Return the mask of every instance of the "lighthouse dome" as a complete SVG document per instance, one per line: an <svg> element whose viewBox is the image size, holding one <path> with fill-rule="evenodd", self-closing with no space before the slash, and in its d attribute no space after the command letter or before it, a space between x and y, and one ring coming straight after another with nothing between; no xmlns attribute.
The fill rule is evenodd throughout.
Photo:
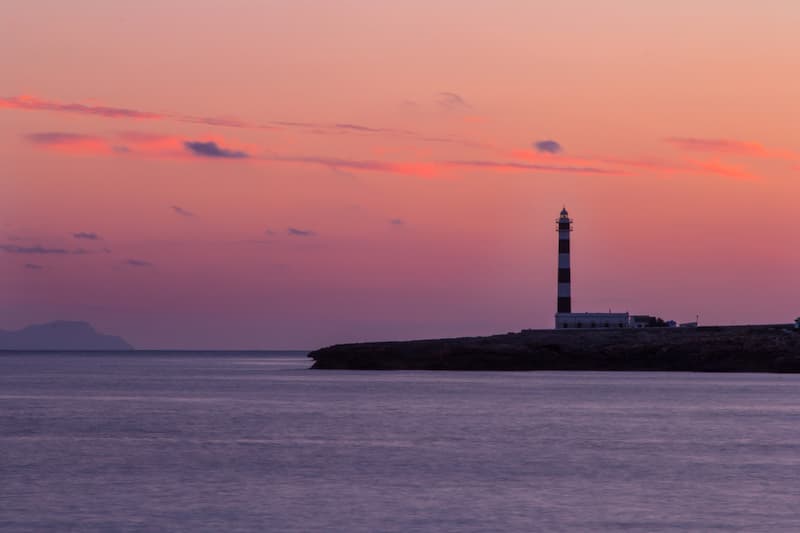
<svg viewBox="0 0 800 533"><path fill-rule="evenodd" d="M568 216L568 213L565 207L564 207L560 213L561 216L564 217Z"/></svg>

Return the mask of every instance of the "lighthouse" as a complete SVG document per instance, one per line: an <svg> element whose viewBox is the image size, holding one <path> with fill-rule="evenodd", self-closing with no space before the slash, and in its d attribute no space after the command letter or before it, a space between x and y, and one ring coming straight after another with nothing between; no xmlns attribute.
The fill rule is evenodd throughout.
<svg viewBox="0 0 800 533"><path fill-rule="evenodd" d="M570 234L572 231L572 222L565 207L561 211L560 216L557 220L558 242L558 277L557 300L557 313L571 313L571 281L570 258Z"/></svg>
<svg viewBox="0 0 800 533"><path fill-rule="evenodd" d="M557 221L558 245L557 309L554 326L558 329L587 328L621 328L630 327L630 317L628 313L586 313L573 313L571 302L571 275L570 252L570 238L573 220L569 216L567 209L563 208Z"/></svg>

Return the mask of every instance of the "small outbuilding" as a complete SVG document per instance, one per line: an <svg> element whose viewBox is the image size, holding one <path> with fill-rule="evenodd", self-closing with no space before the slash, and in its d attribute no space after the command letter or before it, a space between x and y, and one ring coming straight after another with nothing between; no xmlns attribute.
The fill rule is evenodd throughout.
<svg viewBox="0 0 800 533"><path fill-rule="evenodd" d="M658 317L647 315L632 315L630 321L631 327L636 328L665 327L669 324L662 319Z"/></svg>

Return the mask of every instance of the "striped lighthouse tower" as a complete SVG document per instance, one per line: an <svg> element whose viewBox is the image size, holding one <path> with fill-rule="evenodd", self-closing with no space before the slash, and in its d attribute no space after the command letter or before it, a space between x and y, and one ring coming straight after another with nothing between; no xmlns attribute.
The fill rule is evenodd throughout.
<svg viewBox="0 0 800 533"><path fill-rule="evenodd" d="M557 221L558 241L558 281L557 304L557 313L571 313L571 282L570 259L570 234L572 230L572 219L569 218L566 208L563 208Z"/></svg>

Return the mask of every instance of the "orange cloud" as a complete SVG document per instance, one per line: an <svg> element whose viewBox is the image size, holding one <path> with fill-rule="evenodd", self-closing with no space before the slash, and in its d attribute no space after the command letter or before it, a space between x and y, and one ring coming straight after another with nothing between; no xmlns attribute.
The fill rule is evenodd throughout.
<svg viewBox="0 0 800 533"><path fill-rule="evenodd" d="M606 162L600 159L588 157L572 157L559 154L554 154L537 151L530 149L511 150L508 154L509 157L536 164L562 166L575 166L579 167L588 166L594 166Z"/></svg>
<svg viewBox="0 0 800 533"><path fill-rule="evenodd" d="M737 179L758 179L744 167L727 164L717 160L705 161L692 160L676 163L650 159L593 158L589 157L578 158L535 152L531 150L519 150L508 152L515 160L482 160L404 161L371 159L363 160L311 155L286 156L280 155L256 156L257 147L242 147L218 137L205 136L200 140L132 131L126 131L109 138L71 133L50 132L27 135L27 139L38 146L72 154L108 154L134 156L199 159L241 160L312 165L338 170L387 173L424 178L456 177L457 170L477 170L484 173L507 173L512 172L547 173L618 176L630 175L636 170L645 170L653 174L695 176L699 173Z"/></svg>
<svg viewBox="0 0 800 533"><path fill-rule="evenodd" d="M119 139L128 142L141 145L162 145L178 138L165 135L134 131L121 131L116 134Z"/></svg>
<svg viewBox="0 0 800 533"><path fill-rule="evenodd" d="M759 177L749 172L740 166L728 165L716 160L710 161L691 161L692 166L694 169L709 173L724 177L739 179L752 180L759 179Z"/></svg>
<svg viewBox="0 0 800 533"><path fill-rule="evenodd" d="M172 136L130 131L125 131L109 137L105 137L65 132L46 132L30 134L25 136L28 141L39 147L72 155L88 154L157 157L197 159L197 152L188 148L195 145L212 145L218 147L224 146L225 153L244 153L239 147L229 148L232 144L217 136L204 136L201 141Z"/></svg>
<svg viewBox="0 0 800 533"><path fill-rule="evenodd" d="M184 140L181 137L130 131L117 132L115 139L121 151L134 154L182 156L184 155L183 144Z"/></svg>
<svg viewBox="0 0 800 533"><path fill-rule="evenodd" d="M690 160L686 162L671 162L658 159L646 158L631 159L627 158L597 157L574 158L535 152L531 150L516 150L509 153L514 157L543 166L553 165L571 168L602 168L608 165L628 168L617 173L621 175L630 174L635 170L644 170L659 175L672 175L693 176L701 172L707 174L736 179L758 179L759 177L749 172L741 166L728 165L716 160L712 161L704 161Z"/></svg>
<svg viewBox="0 0 800 533"><path fill-rule="evenodd" d="M444 173L444 169L439 165L435 163L415 162L417 163L404 163L389 163L389 168L391 172L403 175L420 177L423 178L432 178L441 177Z"/></svg>
<svg viewBox="0 0 800 533"><path fill-rule="evenodd" d="M73 133L53 132L38 133L30 134L25 137L36 146L75 155L108 154L113 153L114 149L105 139L98 137Z"/></svg>
<svg viewBox="0 0 800 533"><path fill-rule="evenodd" d="M664 141L682 150L687 151L719 153L725 153L751 157L796 160L800 159L800 155L786 150L782 150L770 149L758 143L721 139L710 139L672 137L664 139Z"/></svg>
<svg viewBox="0 0 800 533"><path fill-rule="evenodd" d="M318 165L334 169L341 169L353 171L381 172L426 178L444 177L453 174L453 169L478 169L484 172L552 172L576 174L588 174L619 175L623 172L598 167L580 166L569 166L481 160L462 160L419 162L408 162L365 160L352 160L336 158L313 156L272 156L261 160Z"/></svg>

